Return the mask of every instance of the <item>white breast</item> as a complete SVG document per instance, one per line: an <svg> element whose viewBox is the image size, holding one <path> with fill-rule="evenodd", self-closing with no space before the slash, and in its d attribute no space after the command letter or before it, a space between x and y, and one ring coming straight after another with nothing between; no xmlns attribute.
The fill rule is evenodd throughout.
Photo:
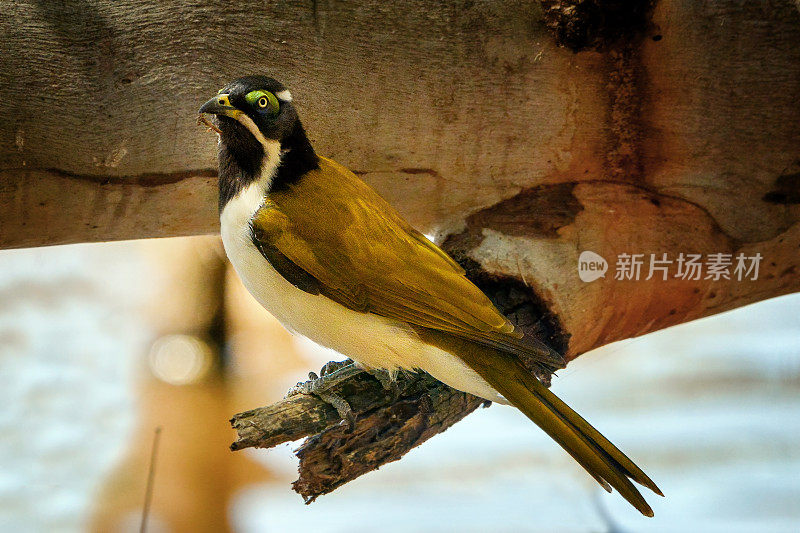
<svg viewBox="0 0 800 533"><path fill-rule="evenodd" d="M288 329L336 351L370 368L397 369L423 369L436 378L458 389L494 401L506 402L482 378L456 357L449 353L421 342L409 328L400 323L375 315L353 311L321 295L312 295L294 286L279 274L261 254L253 243L250 224L254 214L263 205L265 189L269 184L255 182L226 204L221 214L221 234L226 253L249 292Z"/></svg>

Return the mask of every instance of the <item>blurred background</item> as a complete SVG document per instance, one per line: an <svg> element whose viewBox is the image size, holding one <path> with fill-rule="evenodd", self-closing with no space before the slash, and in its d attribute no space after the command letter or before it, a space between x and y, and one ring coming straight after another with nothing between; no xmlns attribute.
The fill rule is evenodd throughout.
<svg viewBox="0 0 800 533"><path fill-rule="evenodd" d="M227 449L235 436L227 421L234 413L274 402L309 371L339 356L286 333L244 290L225 260L217 236L0 251L0 504L0 531L139 531L154 430L161 427L148 532L373 531L490 532L631 532L635 531L786 532L800 530L800 295L783 297L604 348L578 358L554 380L553 390L639 463L667 494L665 500L648 494L656 518L642 518L616 494L606 495L565 453L514 409L497 405L480 410L395 463L367 475L308 506L289 487L297 472L291 446L233 453Z"/></svg>

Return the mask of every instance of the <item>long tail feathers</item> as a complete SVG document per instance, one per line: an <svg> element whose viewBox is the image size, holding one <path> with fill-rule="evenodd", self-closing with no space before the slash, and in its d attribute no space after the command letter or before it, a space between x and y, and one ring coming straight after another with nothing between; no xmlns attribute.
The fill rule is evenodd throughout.
<svg viewBox="0 0 800 533"><path fill-rule="evenodd" d="M494 350L475 345L474 349L461 351L460 357L510 402L541 428L563 448L606 490L610 492L612 487L645 516L653 516L653 511L633 484L632 480L663 496L656 484L632 461L598 431L548 389L534 376L512 357Z"/></svg>

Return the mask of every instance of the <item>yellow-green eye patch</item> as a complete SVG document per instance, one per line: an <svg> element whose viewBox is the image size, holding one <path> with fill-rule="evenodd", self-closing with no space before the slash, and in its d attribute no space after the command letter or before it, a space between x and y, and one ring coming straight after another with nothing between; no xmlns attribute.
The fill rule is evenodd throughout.
<svg viewBox="0 0 800 533"><path fill-rule="evenodd" d="M270 92L258 90L249 92L245 97L245 100L251 105L253 105L261 109L268 109L271 114L277 114L279 109L279 103L275 95Z"/></svg>

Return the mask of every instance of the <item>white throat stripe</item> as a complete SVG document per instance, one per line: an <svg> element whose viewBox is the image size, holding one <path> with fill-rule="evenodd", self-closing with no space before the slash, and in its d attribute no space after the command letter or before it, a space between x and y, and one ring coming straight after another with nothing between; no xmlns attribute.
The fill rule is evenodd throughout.
<svg viewBox="0 0 800 533"><path fill-rule="evenodd" d="M248 129L259 142L262 146L266 146L268 142L252 119L249 116L242 112L237 114L236 120L237 120Z"/></svg>
<svg viewBox="0 0 800 533"><path fill-rule="evenodd" d="M240 113L236 119L247 128L264 148L264 157L259 175L256 180L262 188L262 192L268 191L275 174L280 163L281 153L281 145L279 141L265 138L252 119L244 113Z"/></svg>

